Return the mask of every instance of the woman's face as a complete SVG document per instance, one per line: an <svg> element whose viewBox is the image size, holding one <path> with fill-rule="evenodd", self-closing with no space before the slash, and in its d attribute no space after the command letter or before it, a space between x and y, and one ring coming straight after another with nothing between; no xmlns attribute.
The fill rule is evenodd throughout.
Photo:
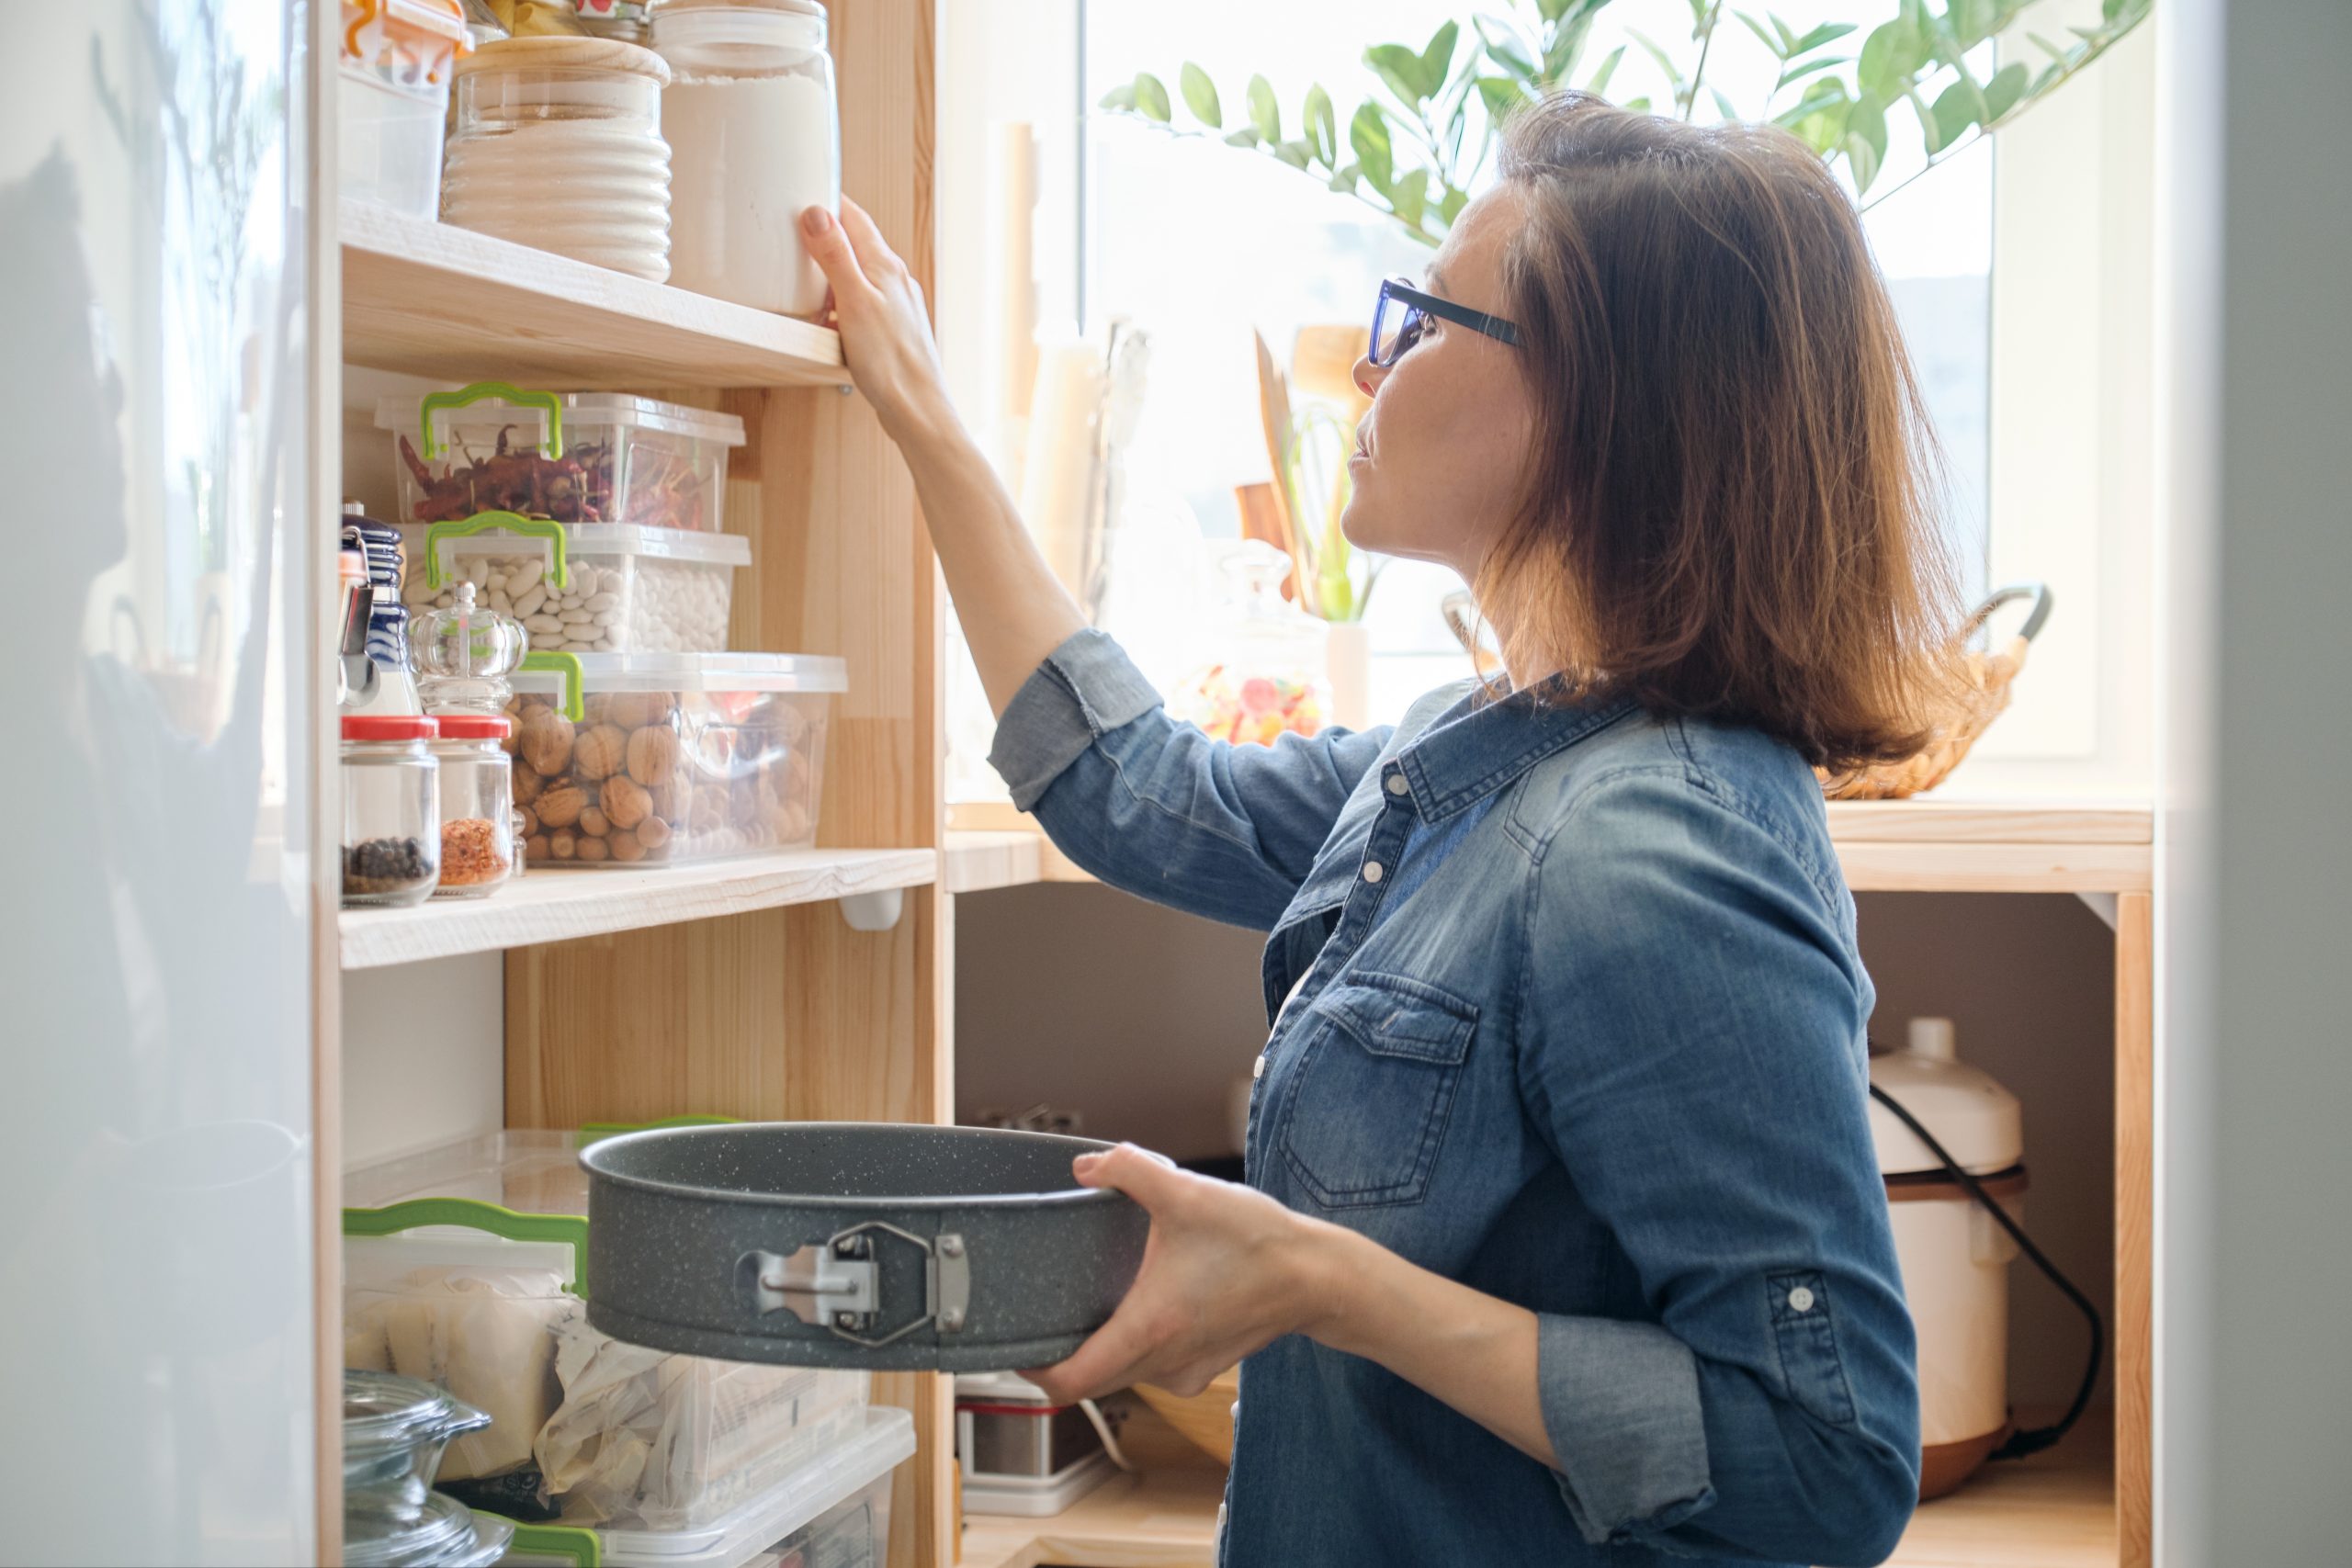
<svg viewBox="0 0 2352 1568"><path fill-rule="evenodd" d="M1359 425L1357 455L1349 463L1353 490L1341 521L1344 534L1359 548L1445 564L1469 579L1518 508L1533 420L1532 401L1516 350L1490 336L1434 317L1426 317L1418 341L1386 368L1358 359L1354 378L1375 400ZM1508 320L1511 314L1503 287L1502 254L1521 222L1521 197L1506 186L1484 194L1465 207L1421 282L1424 291Z"/></svg>

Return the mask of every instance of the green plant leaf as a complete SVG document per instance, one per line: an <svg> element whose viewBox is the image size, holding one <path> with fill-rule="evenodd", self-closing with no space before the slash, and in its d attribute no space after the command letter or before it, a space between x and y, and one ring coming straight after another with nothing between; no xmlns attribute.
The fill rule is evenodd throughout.
<svg viewBox="0 0 2352 1568"><path fill-rule="evenodd" d="M1649 113L1652 107L1651 100L1645 94L1625 101L1619 107L1630 113Z"/></svg>
<svg viewBox="0 0 2352 1568"><path fill-rule="evenodd" d="M1941 151L1944 145L1941 130L1933 109L1917 91L1905 91L1905 97L1912 107L1920 125L1923 143L1928 155L1932 158Z"/></svg>
<svg viewBox="0 0 2352 1568"><path fill-rule="evenodd" d="M1530 98L1528 91L1518 82L1500 76L1483 76L1476 79L1476 87L1492 123L1498 126Z"/></svg>
<svg viewBox="0 0 2352 1568"><path fill-rule="evenodd" d="M1428 174L1426 170L1417 168L1405 173L1396 178L1387 194L1393 209L1400 220L1411 228L1419 229L1426 202Z"/></svg>
<svg viewBox="0 0 2352 1568"><path fill-rule="evenodd" d="M1996 123L2018 105L2025 94L2029 77L2027 67L2021 62L2013 62L2000 69L1984 85L1984 92L1987 112L1986 126Z"/></svg>
<svg viewBox="0 0 2352 1568"><path fill-rule="evenodd" d="M1521 81L1534 85L1539 79L1537 67L1515 30L1503 19L1483 15L1472 18L1486 57Z"/></svg>
<svg viewBox="0 0 2352 1568"><path fill-rule="evenodd" d="M1853 102L1841 80L1816 81L1794 107L1776 118L1776 121L1811 147L1817 154L1826 157L1840 143Z"/></svg>
<svg viewBox="0 0 2352 1568"><path fill-rule="evenodd" d="M1172 118L1170 98L1164 85L1159 78L1148 73L1141 73L1134 79L1133 89L1136 109L1148 118L1164 124Z"/></svg>
<svg viewBox="0 0 2352 1568"><path fill-rule="evenodd" d="M1576 0L1536 0L1536 9L1545 22L1556 23Z"/></svg>
<svg viewBox="0 0 2352 1568"><path fill-rule="evenodd" d="M1393 148L1387 119L1376 104L1367 101L1358 107L1349 127L1350 146L1355 154L1363 178L1376 189L1385 195L1393 176Z"/></svg>
<svg viewBox="0 0 2352 1568"><path fill-rule="evenodd" d="M1678 97L1687 83L1679 67L1663 47L1640 31L1628 28L1626 31L1638 46L1642 48L1666 76Z"/></svg>
<svg viewBox="0 0 2352 1568"><path fill-rule="evenodd" d="M1735 17L1750 30L1776 58L1785 60L1790 51L1786 27L1779 23L1777 17L1770 19L1779 29L1779 36L1753 16L1746 12L1734 12Z"/></svg>
<svg viewBox="0 0 2352 1568"><path fill-rule="evenodd" d="M1317 159L1327 166L1337 165L1337 136L1333 105L1329 94L1320 85L1311 85L1306 99L1302 117L1305 134L1315 149Z"/></svg>
<svg viewBox="0 0 2352 1568"><path fill-rule="evenodd" d="M1604 94L1608 85L1626 51L1627 45L1619 45L1607 55L1587 81L1585 90L1597 95Z"/></svg>
<svg viewBox="0 0 2352 1568"><path fill-rule="evenodd" d="M1773 91L1776 93L1804 79L1851 62L1851 56L1822 56L1815 59L1791 64L1775 84Z"/></svg>
<svg viewBox="0 0 2352 1568"><path fill-rule="evenodd" d="M1981 96L1970 83L1956 83L1946 87L1935 101L1933 113L1939 131L1939 149L1951 147L1977 122Z"/></svg>
<svg viewBox="0 0 2352 1568"><path fill-rule="evenodd" d="M1989 37L1996 30L1999 20L1994 0L1950 0L1949 17L1951 28L1961 50L1965 51Z"/></svg>
<svg viewBox="0 0 2352 1568"><path fill-rule="evenodd" d="M1445 193L1441 201L1439 210L1441 218L1449 229L1471 198L1468 191L1449 185L1445 186Z"/></svg>
<svg viewBox="0 0 2352 1568"><path fill-rule="evenodd" d="M1343 194L1354 195L1361 177L1361 169L1357 164L1351 162L1343 166L1337 168L1329 183L1330 190Z"/></svg>
<svg viewBox="0 0 2352 1568"><path fill-rule="evenodd" d="M1301 139L1294 141L1269 143L1268 150L1278 159L1295 168L1304 171L1310 167L1311 149L1308 143Z"/></svg>
<svg viewBox="0 0 2352 1568"><path fill-rule="evenodd" d="M1254 149L1259 145L1261 139L1253 127L1245 126L1227 134L1223 139L1227 145L1247 149Z"/></svg>
<svg viewBox="0 0 2352 1568"><path fill-rule="evenodd" d="M1107 110L1132 112L1136 108L1136 92L1132 84L1123 84L1107 91L1098 102L1098 107Z"/></svg>
<svg viewBox="0 0 2352 1568"><path fill-rule="evenodd" d="M1867 190L1875 178L1883 164L1888 138L1882 100L1867 93L1853 103L1847 118L1842 145L1858 193Z"/></svg>
<svg viewBox="0 0 2352 1568"><path fill-rule="evenodd" d="M1742 117L1727 94L1718 87L1712 87L1708 90L1724 121L1736 122L1741 120Z"/></svg>
<svg viewBox="0 0 2352 1568"><path fill-rule="evenodd" d="M1858 30L1858 25L1848 23L1825 23L1815 28L1795 41L1787 51L1790 56L1802 55Z"/></svg>
<svg viewBox="0 0 2352 1568"><path fill-rule="evenodd" d="M1430 94L1435 94L1448 77L1459 38L1459 25L1449 19L1439 28L1420 55L1421 80Z"/></svg>
<svg viewBox="0 0 2352 1568"><path fill-rule="evenodd" d="M1883 97L1894 97L1929 58L1928 39L1904 16L1872 29L1864 41L1860 55L1857 73L1860 85L1865 92L1876 92Z"/></svg>
<svg viewBox="0 0 2352 1568"><path fill-rule="evenodd" d="M1246 98L1251 122L1261 137L1269 143L1282 141L1279 107L1272 86L1262 74L1253 74L1246 90Z"/></svg>
<svg viewBox="0 0 2352 1568"><path fill-rule="evenodd" d="M1212 129L1222 129L1221 105L1214 84L1206 73L1195 63L1188 61L1181 66L1180 89L1187 107L1195 118Z"/></svg>
<svg viewBox="0 0 2352 1568"><path fill-rule="evenodd" d="M1420 80L1420 58L1418 52L1400 43L1368 47L1363 57L1366 64L1380 77L1405 107L1416 108L1428 98L1431 90L1423 86Z"/></svg>

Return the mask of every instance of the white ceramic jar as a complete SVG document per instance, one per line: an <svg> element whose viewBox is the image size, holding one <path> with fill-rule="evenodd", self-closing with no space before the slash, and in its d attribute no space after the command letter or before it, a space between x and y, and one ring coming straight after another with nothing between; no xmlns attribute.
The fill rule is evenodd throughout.
<svg viewBox="0 0 2352 1568"><path fill-rule="evenodd" d="M799 239L797 218L810 205L839 210L840 130L826 14L819 0L758 0L721 5L673 0L653 13L652 42L672 71L662 99L662 128L673 152L672 282L682 288L771 311L811 317L822 309L826 283Z"/></svg>
<svg viewBox="0 0 2352 1568"><path fill-rule="evenodd" d="M612 39L546 36L512 39L487 44L457 65L457 120L447 149L440 209L443 221L659 282L671 275L671 152L660 130L661 92L670 74L658 55L635 45Z"/></svg>

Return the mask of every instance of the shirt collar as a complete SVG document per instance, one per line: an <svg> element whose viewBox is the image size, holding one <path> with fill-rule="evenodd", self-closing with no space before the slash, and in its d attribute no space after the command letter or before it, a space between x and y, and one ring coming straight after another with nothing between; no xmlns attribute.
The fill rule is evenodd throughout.
<svg viewBox="0 0 2352 1568"><path fill-rule="evenodd" d="M1476 689L1444 711L1396 757L1421 818L1431 823L1441 821L1507 784L1541 761L1634 711L1637 705L1624 697L1581 701L1532 688L1497 700Z"/></svg>

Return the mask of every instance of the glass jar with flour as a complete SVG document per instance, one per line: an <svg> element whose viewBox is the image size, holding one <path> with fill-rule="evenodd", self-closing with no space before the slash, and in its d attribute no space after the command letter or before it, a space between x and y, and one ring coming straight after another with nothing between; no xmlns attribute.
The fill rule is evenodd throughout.
<svg viewBox="0 0 2352 1568"><path fill-rule="evenodd" d="M671 282L678 287L770 311L811 317L822 309L826 283L800 241L797 216L810 205L839 209L840 132L826 13L818 0L672 0L653 12L652 43L673 73L662 97L662 127L673 152Z"/></svg>

